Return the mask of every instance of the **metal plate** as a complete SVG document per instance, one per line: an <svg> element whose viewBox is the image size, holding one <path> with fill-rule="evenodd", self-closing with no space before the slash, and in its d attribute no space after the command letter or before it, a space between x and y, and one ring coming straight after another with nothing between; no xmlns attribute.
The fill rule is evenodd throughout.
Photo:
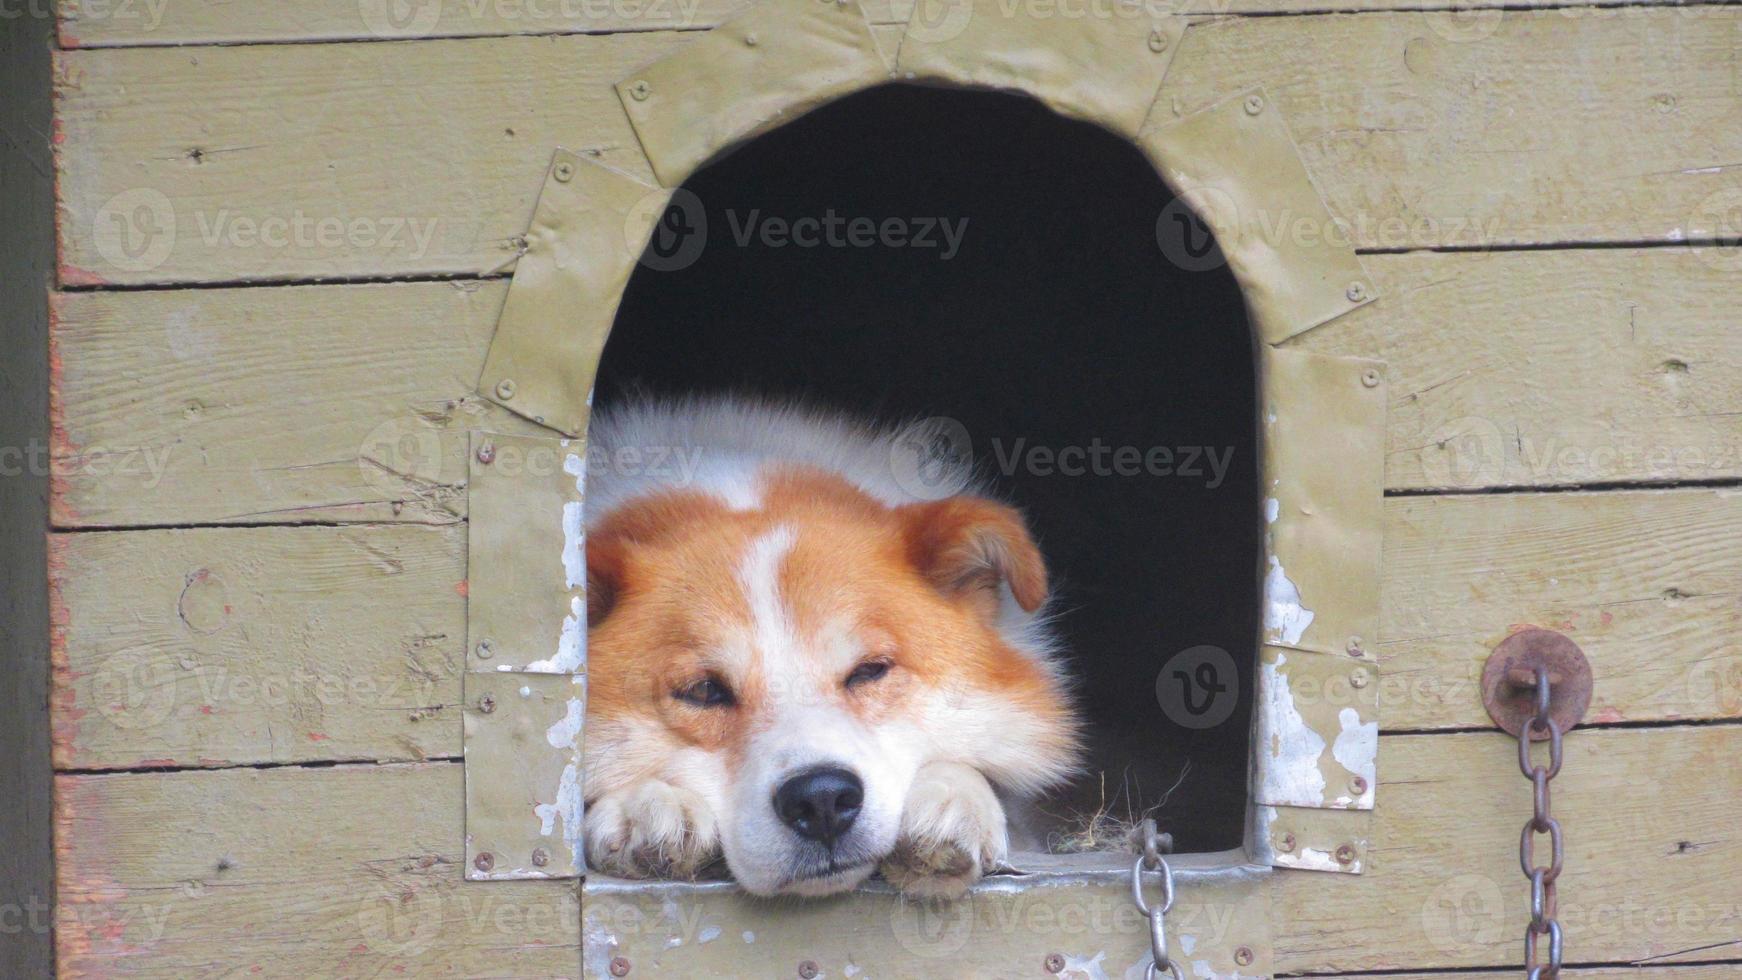
<svg viewBox="0 0 1742 980"><path fill-rule="evenodd" d="M471 440L467 545L467 670L523 671L566 674L585 671L585 559L582 508L586 456L584 441L505 436L474 431Z"/></svg>
<svg viewBox="0 0 1742 980"><path fill-rule="evenodd" d="M1591 701L1593 680L1590 664L1576 643L1561 633L1544 629L1526 629L1513 634L1496 646L1484 665L1481 683L1484 704L1491 717L1506 732L1516 737L1536 712L1534 679L1524 684L1525 676L1533 677L1538 667L1548 669L1550 677L1550 717L1563 733L1575 727L1583 717ZM1531 729L1532 741L1548 740L1549 731Z"/></svg>
<svg viewBox="0 0 1742 980"><path fill-rule="evenodd" d="M489 399L533 421L572 436L584 435L590 411L592 389L600 355L625 289L656 220L663 214L671 194L603 165L560 149L554 156L479 382L479 391Z"/></svg>
<svg viewBox="0 0 1742 980"><path fill-rule="evenodd" d="M1380 687L1377 659L1367 645L1378 629L1386 403L1383 365L1374 361L1263 347L1260 355L1265 539L1264 626L1255 717L1253 800L1262 807L1367 810L1375 806ZM1280 866L1351 872L1350 863L1312 860L1304 849L1289 857L1278 851ZM1343 837L1335 846L1352 842L1352 830L1324 835Z"/></svg>
<svg viewBox="0 0 1742 980"><path fill-rule="evenodd" d="M1332 218L1311 179L1283 120L1261 89L1254 89L1179 120L1164 120L1153 114L1137 142L1181 199L1213 231L1221 251L1241 285L1260 340L1275 345L1376 299L1376 291L1342 229Z"/></svg>
<svg viewBox="0 0 1742 980"><path fill-rule="evenodd" d="M888 79L890 73L857 0L765 0L666 57L623 80L616 88L654 171L663 186L676 187L705 161L736 143L781 125L830 100Z"/></svg>
<svg viewBox="0 0 1742 980"><path fill-rule="evenodd" d="M832 900L774 904L747 896L730 883L634 883L590 876L583 886L583 968L587 978L631 977L868 977L925 980L941 977L1139 977L1149 958L1148 923L1132 903L1128 862L1121 871L1040 873L986 878L957 903L906 902L878 882ZM1171 953L1189 978L1255 978L1272 974L1268 870L1247 865L1219 870L1193 869L1187 858L1174 859L1177 902L1167 917Z"/></svg>
<svg viewBox="0 0 1742 980"><path fill-rule="evenodd" d="M464 719L466 814L466 877L470 880L501 880L575 877L583 872L581 836L583 812L581 749L585 697L584 676L474 671L465 675Z"/></svg>
<svg viewBox="0 0 1742 980"><path fill-rule="evenodd" d="M1255 844L1257 858L1279 868L1361 875L1367 865L1374 814L1370 811L1339 811L1310 808L1258 806L1256 810Z"/></svg>
<svg viewBox="0 0 1742 980"><path fill-rule="evenodd" d="M1060 114L1092 122L1133 139L1147 116L1185 30L1185 17L1154 14L1149 6L1135 0L1112 0L1094 16L1067 16L1053 5L1011 4L1006 0L921 0L915 5L897 56L896 76L1021 92L1035 97Z"/></svg>

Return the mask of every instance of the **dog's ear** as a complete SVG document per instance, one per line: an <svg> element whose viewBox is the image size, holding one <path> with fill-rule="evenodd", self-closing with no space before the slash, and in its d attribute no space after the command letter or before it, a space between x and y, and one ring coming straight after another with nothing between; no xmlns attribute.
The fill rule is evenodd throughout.
<svg viewBox="0 0 1742 980"><path fill-rule="evenodd" d="M586 564L587 568L586 591L589 629L604 621L614 607L622 591L627 561L626 544L616 536L589 537L586 543Z"/></svg>
<svg viewBox="0 0 1742 980"><path fill-rule="evenodd" d="M954 497L933 502L909 505L900 509L908 558L942 593L982 603L988 619L996 614L1000 586L1007 584L1018 604L1031 613L1044 602L1048 589L1046 567L1021 515L1009 506L974 497Z"/></svg>

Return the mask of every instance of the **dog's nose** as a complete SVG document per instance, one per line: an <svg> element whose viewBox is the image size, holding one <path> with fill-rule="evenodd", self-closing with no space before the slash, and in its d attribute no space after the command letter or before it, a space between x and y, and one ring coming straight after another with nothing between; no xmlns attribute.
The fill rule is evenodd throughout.
<svg viewBox="0 0 1742 980"><path fill-rule="evenodd" d="M855 774L842 768L824 768L804 773L789 779L775 792L774 805L782 821L803 837L830 846L851 828L863 804L863 784Z"/></svg>

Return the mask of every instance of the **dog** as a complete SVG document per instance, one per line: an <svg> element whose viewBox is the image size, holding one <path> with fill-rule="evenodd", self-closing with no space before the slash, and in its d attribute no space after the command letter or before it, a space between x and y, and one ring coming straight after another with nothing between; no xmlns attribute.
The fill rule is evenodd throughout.
<svg viewBox="0 0 1742 980"><path fill-rule="evenodd" d="M722 861L742 889L757 895L819 896L852 889L877 871L906 895L949 900L1004 863L1011 845L1006 803L1029 800L1073 774L1079 753L1079 723L1046 620L1047 569L1019 512L978 492L965 454L935 454L936 426L880 429L802 408L727 397L676 401L639 400L599 413L590 427L585 509L589 679L584 780L586 853L593 869L620 877L692 879Z"/></svg>

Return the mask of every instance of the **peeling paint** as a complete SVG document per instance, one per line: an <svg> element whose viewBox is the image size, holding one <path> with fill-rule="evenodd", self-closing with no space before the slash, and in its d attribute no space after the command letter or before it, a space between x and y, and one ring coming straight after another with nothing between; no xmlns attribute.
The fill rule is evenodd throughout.
<svg viewBox="0 0 1742 980"><path fill-rule="evenodd" d="M1065 953L1066 966L1061 975L1072 978L1083 978L1083 980L1110 980L1103 965L1106 955L1106 951L1098 951L1091 957L1080 957Z"/></svg>
<svg viewBox="0 0 1742 980"><path fill-rule="evenodd" d="M1260 724L1261 752L1266 754L1266 765L1261 765L1258 799L1265 803L1322 806L1324 801L1325 780L1318 762L1326 747L1325 740L1307 724L1295 705L1288 677L1281 669L1287 662L1287 657L1279 652L1274 662L1263 664L1260 688Z"/></svg>
<svg viewBox="0 0 1742 980"><path fill-rule="evenodd" d="M585 666L585 610L583 597L573 595L570 600L570 613L563 619L557 652L552 658L534 661L522 668L525 672L567 674L580 672ZM516 669L510 665L498 665L498 671L507 672Z"/></svg>
<svg viewBox="0 0 1742 980"><path fill-rule="evenodd" d="M546 730L546 741L554 748L575 748L577 739L582 729L584 707L581 698L570 698L567 703L565 716Z"/></svg>
<svg viewBox="0 0 1742 980"><path fill-rule="evenodd" d="M1378 743L1378 721L1362 723L1358 712L1353 707L1344 707L1338 714L1341 731L1332 744L1332 756L1346 769L1364 779L1369 789L1360 797L1345 796L1343 802L1348 806L1372 793L1376 783L1376 758Z"/></svg>
<svg viewBox="0 0 1742 980"><path fill-rule="evenodd" d="M1265 514L1267 523L1273 524L1279 519L1280 513L1280 501L1274 497L1270 497L1265 500Z"/></svg>
<svg viewBox="0 0 1742 980"><path fill-rule="evenodd" d="M1264 622L1267 641L1278 641L1291 645L1297 644L1314 619L1314 612L1304 607L1298 588L1287 576L1278 557L1273 554L1268 558L1269 568L1264 585L1265 605Z"/></svg>

